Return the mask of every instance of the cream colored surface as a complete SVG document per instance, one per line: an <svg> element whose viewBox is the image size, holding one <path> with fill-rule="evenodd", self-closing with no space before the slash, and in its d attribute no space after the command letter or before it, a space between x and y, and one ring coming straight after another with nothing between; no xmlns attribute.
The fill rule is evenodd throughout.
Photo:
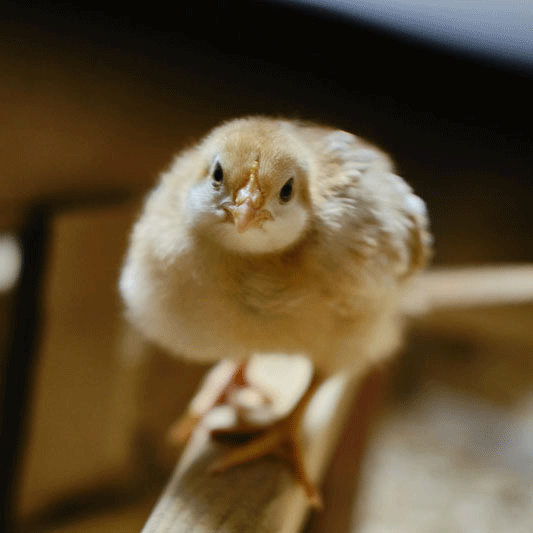
<svg viewBox="0 0 533 533"><path fill-rule="evenodd" d="M117 356L121 314L116 287L116 280L128 226L132 220L133 207L63 213L53 221L52 239L43 295L44 328L35 377L28 437L21 488L19 512L25 516L72 492L103 483L122 479L132 467L132 438L135 427L138 383L134 367L125 367Z"/></svg>
<svg viewBox="0 0 533 533"><path fill-rule="evenodd" d="M0 234L0 293L7 292L13 290L19 278L22 264L22 252L20 243L14 234Z"/></svg>

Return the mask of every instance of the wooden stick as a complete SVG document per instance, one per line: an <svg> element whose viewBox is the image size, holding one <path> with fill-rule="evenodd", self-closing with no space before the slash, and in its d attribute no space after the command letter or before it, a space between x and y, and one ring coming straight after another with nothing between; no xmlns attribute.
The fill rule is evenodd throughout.
<svg viewBox="0 0 533 533"><path fill-rule="evenodd" d="M282 458L274 457L265 457L253 462L236 467L218 475L208 474L208 467L227 447L210 439L206 429L200 426L193 435L183 454L167 487L144 528L142 533L217 533L250 533L260 531L266 533L292 533L300 529L309 507L303 487L295 483L289 468ZM307 472L313 481L319 483L334 449L353 399L355 388L344 375L338 375L323 383L312 399L304 418L303 427Z"/></svg>
<svg viewBox="0 0 533 533"><path fill-rule="evenodd" d="M404 308L408 313L416 315L422 314L433 309L451 307L466 307L480 305L498 305L518 303L533 300L533 265L524 264L522 265L511 265L462 268L448 268L432 269L417 278L413 283L410 291L406 293Z"/></svg>

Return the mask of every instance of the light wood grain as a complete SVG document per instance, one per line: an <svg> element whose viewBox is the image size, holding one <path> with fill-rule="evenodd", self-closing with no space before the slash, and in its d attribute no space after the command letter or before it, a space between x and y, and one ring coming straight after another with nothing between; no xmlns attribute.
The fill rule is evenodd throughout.
<svg viewBox="0 0 533 533"><path fill-rule="evenodd" d="M223 531L227 533L265 532L288 533L296 531L301 527L309 507L303 488L295 483L287 465L281 458L268 457L237 467L216 475L208 473L208 465L225 449L225 445L213 442L204 427L199 427L185 450L172 478L144 528L142 533L176 533L187 532L202 533ZM308 473L315 482L320 482L334 449L353 397L354 387L344 375L337 375L324 383L316 393L308 408L304 420L303 428L306 447L305 459Z"/></svg>
<svg viewBox="0 0 533 533"><path fill-rule="evenodd" d="M404 307L407 312L414 315L423 314L433 309L446 308L459 308L483 305L498 305L519 303L533 300L533 264L511 264L506 265L454 268L437 268L429 270L415 280L404 302Z"/></svg>

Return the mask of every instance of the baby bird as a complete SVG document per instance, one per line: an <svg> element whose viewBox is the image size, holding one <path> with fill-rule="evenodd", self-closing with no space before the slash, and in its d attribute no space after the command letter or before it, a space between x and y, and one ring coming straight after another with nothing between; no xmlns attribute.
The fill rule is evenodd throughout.
<svg viewBox="0 0 533 533"><path fill-rule="evenodd" d="M431 242L424 203L394 171L390 160L383 152L350 133L303 122L257 117L249 117L230 121L214 129L199 144L181 153L147 198L141 216L134 226L119 285L129 319L149 338L176 354L205 362L228 358L243 362L254 353L306 354L312 361L322 378L342 369L355 375L393 352L400 342L402 326L398 302L407 280L427 263ZM272 442L291 441L296 462L299 456L297 428L302 412L301 406L275 432L229 453L214 468L220 470L272 450ZM317 493L299 466L299 476L312 499ZM228 379L242 374L243 363L235 365ZM224 395L223 387L213 403ZM302 400L302 405L309 400L310 392Z"/></svg>

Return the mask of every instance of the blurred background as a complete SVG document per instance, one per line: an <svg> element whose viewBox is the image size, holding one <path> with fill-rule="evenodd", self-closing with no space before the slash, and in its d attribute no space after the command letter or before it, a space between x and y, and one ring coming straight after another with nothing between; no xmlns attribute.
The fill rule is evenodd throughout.
<svg viewBox="0 0 533 533"><path fill-rule="evenodd" d="M500 266L533 262L533 145L530 132L533 67L533 10L528 3L507 1L455 2L386 0L351 2L221 0L171 6L157 2L141 5L94 2L2 3L0 22L0 460L1 530L32 532L140 531L179 454L163 442L167 427L183 409L206 368L179 362L143 342L122 320L116 282L129 231L144 194L178 151L222 120L253 112L322 121L365 137L391 154L400 172L428 204L435 241L435 267ZM520 532L533 530L533 302L437 310L415 320L408 333L406 346L391 367L379 408L372 419L354 502L337 504L335 478L326 481L325 496L327 507L347 516L345 531L497 531ZM349 434L332 466L332 474L350 463ZM308 531L335 531L325 514L311 516Z"/></svg>

